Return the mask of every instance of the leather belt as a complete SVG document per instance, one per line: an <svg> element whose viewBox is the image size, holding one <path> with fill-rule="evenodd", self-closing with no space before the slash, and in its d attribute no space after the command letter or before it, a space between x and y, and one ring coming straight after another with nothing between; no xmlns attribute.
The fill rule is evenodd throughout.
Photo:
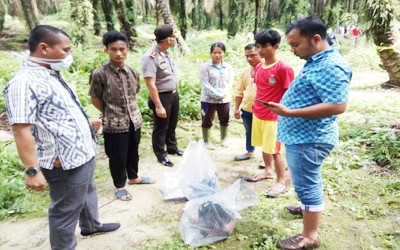
<svg viewBox="0 0 400 250"><path fill-rule="evenodd" d="M176 88L175 90L167 91L163 92L159 92L159 96L161 94L173 94L177 92Z"/></svg>

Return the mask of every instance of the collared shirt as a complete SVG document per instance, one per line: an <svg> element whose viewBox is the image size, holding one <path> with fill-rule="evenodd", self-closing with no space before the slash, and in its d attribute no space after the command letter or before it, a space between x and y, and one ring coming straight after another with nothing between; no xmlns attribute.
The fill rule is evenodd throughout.
<svg viewBox="0 0 400 250"><path fill-rule="evenodd" d="M156 85L158 92L166 92L175 90L178 88L177 71L174 63L172 59L167 52L163 52L157 45L155 45L150 49L142 56L141 61L141 65L143 77L156 77Z"/></svg>
<svg viewBox="0 0 400 250"><path fill-rule="evenodd" d="M231 89L234 79L234 72L232 67L228 62L222 61L221 68L213 63L211 59L202 65L201 65L199 74L200 80L202 86L201 97L201 102L216 103L226 103L231 101ZM225 95L225 98L221 98L220 95Z"/></svg>
<svg viewBox="0 0 400 250"><path fill-rule="evenodd" d="M292 83L290 87L283 96L281 103L291 109L297 109L314 105L321 103L342 104L346 104L348 101L349 85L352 77L352 72L349 65L341 55L332 49L328 49L310 57L299 74ZM279 116L278 129L278 140L288 145L304 143L324 143L334 145L338 142L338 134L337 115L334 115L322 118L287 117Z"/></svg>
<svg viewBox="0 0 400 250"><path fill-rule="evenodd" d="M53 164L58 156L64 170L73 169L83 165L95 156L97 152L96 141L93 130L88 119L81 106L76 94L67 83L61 79L58 72L48 69L30 61L26 61L19 72L10 80L4 90L6 102L6 108L10 124L33 124L32 133L35 139L36 147L36 153L40 167L47 169L53 169Z"/></svg>
<svg viewBox="0 0 400 250"><path fill-rule="evenodd" d="M251 78L251 73L253 69L252 65L248 65L242 72L239 77L238 84L236 88L235 95L237 97L243 97L242 101L241 106L243 110L252 113L253 105L256 93L257 87L256 89L256 85L254 82L254 78Z"/></svg>
<svg viewBox="0 0 400 250"><path fill-rule="evenodd" d="M103 131L107 133L122 133L129 131L130 120L133 123L135 130L139 129L142 125L142 117L136 101L136 95L140 90L139 72L136 70L126 65L120 68L111 63L109 63L98 68L93 71L90 80L90 86L89 95L92 97L98 98L102 101L103 109Z"/></svg>

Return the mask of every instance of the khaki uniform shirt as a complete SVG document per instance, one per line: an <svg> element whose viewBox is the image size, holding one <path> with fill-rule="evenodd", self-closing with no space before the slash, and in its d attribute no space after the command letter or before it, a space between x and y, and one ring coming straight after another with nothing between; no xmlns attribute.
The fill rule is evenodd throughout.
<svg viewBox="0 0 400 250"><path fill-rule="evenodd" d="M94 70L90 78L90 85L89 96L99 98L102 100L103 110L103 131L107 133L122 133L129 131L130 120L133 123L135 130L139 129L142 125L142 117L136 101L136 95L140 90L139 72L125 64L122 68L116 67L113 63L109 63Z"/></svg>
<svg viewBox="0 0 400 250"><path fill-rule="evenodd" d="M252 110L257 89L253 79L251 77L252 66L249 65L249 66L245 68L242 72L239 77L238 84L236 88L235 95L237 97L243 97L241 105L242 109L248 112L252 113Z"/></svg>
<svg viewBox="0 0 400 250"><path fill-rule="evenodd" d="M164 53L157 45L155 45L143 55L141 59L141 65L143 77L156 77L156 85L158 92L166 92L175 90L178 88L177 77L177 71L174 63L172 59L168 53Z"/></svg>

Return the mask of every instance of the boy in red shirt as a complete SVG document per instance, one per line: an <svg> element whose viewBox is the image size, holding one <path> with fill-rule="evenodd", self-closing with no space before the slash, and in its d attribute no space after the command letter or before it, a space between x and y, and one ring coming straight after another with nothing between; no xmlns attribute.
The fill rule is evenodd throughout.
<svg viewBox="0 0 400 250"><path fill-rule="evenodd" d="M263 158L265 164L265 168L264 172L246 179L247 181L256 182L274 178L272 166L273 162L275 167L277 178L276 183L264 194L272 198L277 197L282 193L286 191L290 179L285 177L285 170L286 166L285 161L282 155L282 146L280 142L276 140L278 120L278 116L269 109L266 103L270 102L279 103L290 84L294 78L294 73L291 67L276 58L276 54L281 38L278 32L270 29L260 31L255 37L256 45L261 56L266 61L256 66L255 72L255 82L257 87L256 98L253 108L252 141L252 146L262 146Z"/></svg>

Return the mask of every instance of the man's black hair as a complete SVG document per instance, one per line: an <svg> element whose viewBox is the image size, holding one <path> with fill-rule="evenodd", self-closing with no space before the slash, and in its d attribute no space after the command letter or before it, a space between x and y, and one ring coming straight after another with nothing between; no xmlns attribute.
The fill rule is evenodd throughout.
<svg viewBox="0 0 400 250"><path fill-rule="evenodd" d="M210 54L212 53L215 48L219 48L225 52L226 52L226 50L225 45L221 42L217 42L213 44L212 43L210 50Z"/></svg>
<svg viewBox="0 0 400 250"><path fill-rule="evenodd" d="M115 30L112 30L107 32L103 35L103 45L107 48L108 48L108 44L119 41L125 42L129 48L129 44L127 36L123 33Z"/></svg>
<svg viewBox="0 0 400 250"><path fill-rule="evenodd" d="M31 31L28 41L29 49L31 53L35 52L37 48L40 43L45 43L51 47L55 46L60 40L59 36L60 34L69 37L64 31L55 27L47 25L40 25L36 27Z"/></svg>
<svg viewBox="0 0 400 250"><path fill-rule="evenodd" d="M326 32L327 28L326 26L321 19L315 16L309 16L301 18L298 19L287 28L286 35L294 29L298 29L300 33L300 35L304 37L311 38L316 34L320 35L322 39L326 39L327 34Z"/></svg>
<svg viewBox="0 0 400 250"><path fill-rule="evenodd" d="M275 45L280 43L281 39L281 37L279 33L275 30L269 29L265 29L263 30L262 30L256 34L255 39L256 43L261 45L264 46L268 43L272 46L276 46Z"/></svg>
<svg viewBox="0 0 400 250"><path fill-rule="evenodd" d="M254 44L249 44L245 46L244 49L245 50L249 50L257 48L256 47L256 45Z"/></svg>

